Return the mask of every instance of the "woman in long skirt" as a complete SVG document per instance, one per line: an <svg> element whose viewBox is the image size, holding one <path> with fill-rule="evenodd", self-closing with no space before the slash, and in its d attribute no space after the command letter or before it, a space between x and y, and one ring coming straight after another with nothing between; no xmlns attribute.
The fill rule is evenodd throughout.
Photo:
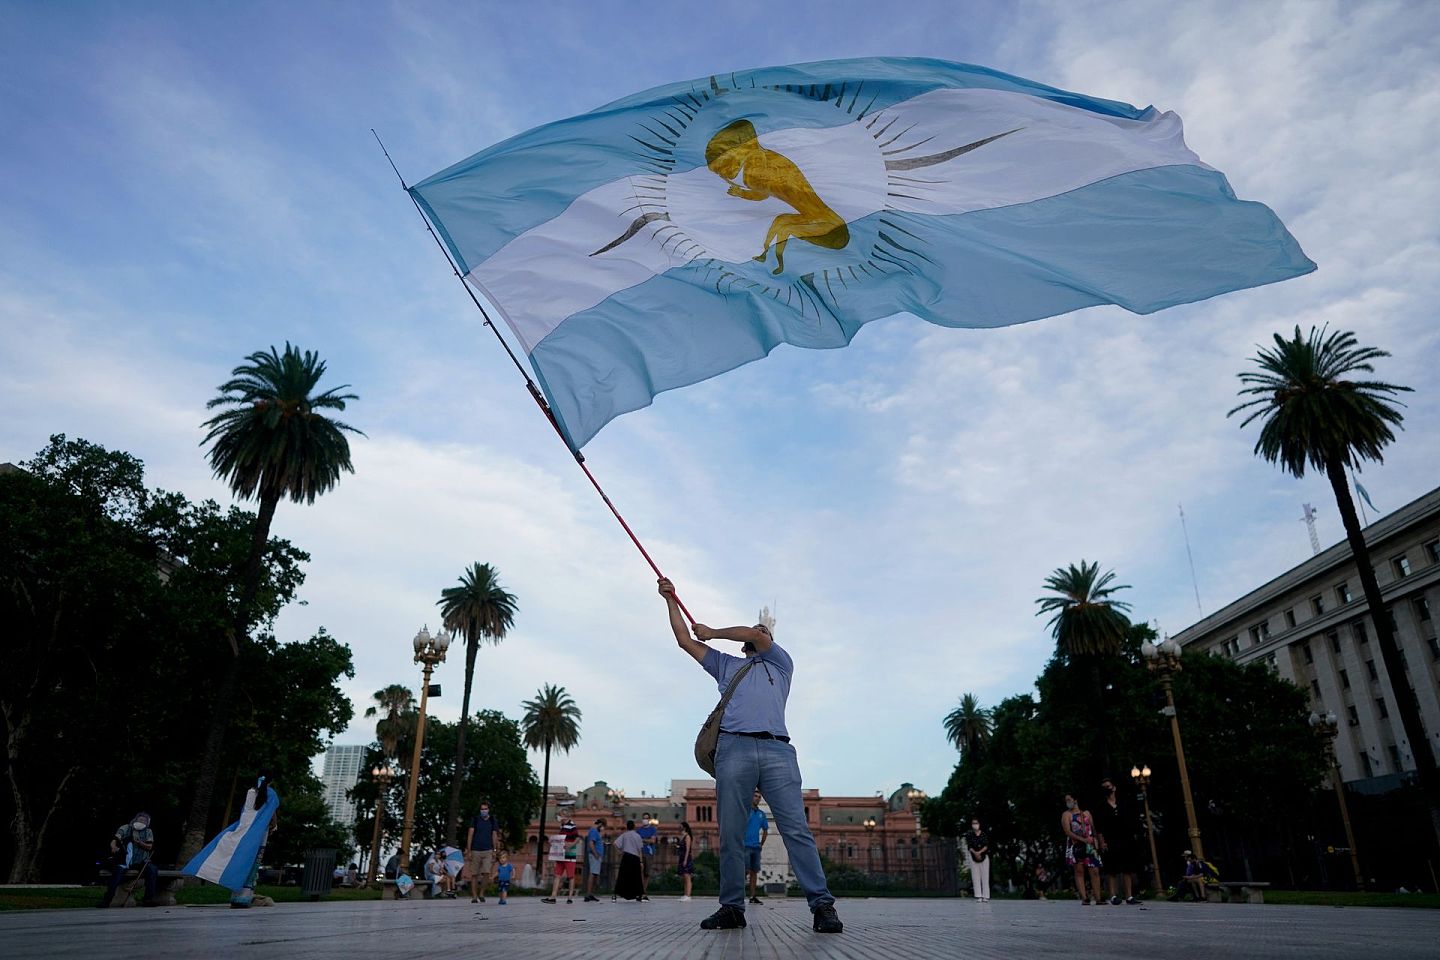
<svg viewBox="0 0 1440 960"><path fill-rule="evenodd" d="M636 831L634 821L629 819L626 823L626 831L617 838L614 844L614 849L622 855L614 889L614 895L629 900L637 900L644 894L642 854L644 843Z"/></svg>

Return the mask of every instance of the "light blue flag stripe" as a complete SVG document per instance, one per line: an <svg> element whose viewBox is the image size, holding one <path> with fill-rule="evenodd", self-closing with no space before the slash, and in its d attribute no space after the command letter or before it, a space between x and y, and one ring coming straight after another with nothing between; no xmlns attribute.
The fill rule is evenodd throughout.
<svg viewBox="0 0 1440 960"><path fill-rule="evenodd" d="M680 115L712 100L711 77L654 88L581 115L540 126L492 146L417 183L410 190L435 225L464 274L520 234L556 216L587 190L626 176L654 172L637 155L632 135L645 135L637 121L655 126L665 107ZM852 122L855 113L873 112L937 88L983 88L1023 93L1103 115L1137 119L1151 112L1124 103L1085 96L978 66L923 58L859 58L743 71L714 77L715 84L744 91L747 87L788 86L830 94L837 103L833 124ZM762 130L778 121L791 126L816 125L817 118L790 114L777 117L762 103L747 113ZM704 160L694 154L677 161L675 172L699 166ZM464 231L450 231L446 224L464 222Z"/></svg>
<svg viewBox="0 0 1440 960"><path fill-rule="evenodd" d="M652 90L514 137L411 188L469 280L491 296L524 346L568 442L578 451L609 419L649 404L658 392L694 383L764 356L780 343L815 348L844 347L866 321L904 311L945 326L998 327L1110 302L1140 314L1301 275L1315 268L1269 208L1236 199L1226 180L1184 147L1178 117L1063 91L982 68L931 60L878 58L746 71ZM782 227L793 238L780 261Z"/></svg>
<svg viewBox="0 0 1440 960"><path fill-rule="evenodd" d="M817 281L813 300L801 308L795 298L716 296L714 286L697 281L698 262L618 293L592 309L573 315L537 346L531 358L573 448L580 448L614 417L649 405L657 393L701 381L762 357L782 343L811 348L843 348L868 320L906 311L937 324L954 327L1000 327L1112 302L1141 315L1245 287L1301 276L1315 268L1273 213L1261 203L1237 201L1221 173L1195 166L1170 166L1121 175L1060 196L1017 206L939 217L909 216L902 223L923 238L912 249L947 254L935 263L894 249L888 275L859 282ZM882 212L852 226L852 236L877 235L894 215ZM763 284L770 276L764 266L726 264Z"/></svg>

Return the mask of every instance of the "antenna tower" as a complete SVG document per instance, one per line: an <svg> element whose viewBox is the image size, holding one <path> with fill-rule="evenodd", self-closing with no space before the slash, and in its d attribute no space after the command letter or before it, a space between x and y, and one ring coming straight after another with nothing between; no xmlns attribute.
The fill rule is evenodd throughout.
<svg viewBox="0 0 1440 960"><path fill-rule="evenodd" d="M1315 525L1316 511L1310 503L1304 503L1302 520L1306 523L1313 554L1318 555L1321 551L1321 547Z"/></svg>

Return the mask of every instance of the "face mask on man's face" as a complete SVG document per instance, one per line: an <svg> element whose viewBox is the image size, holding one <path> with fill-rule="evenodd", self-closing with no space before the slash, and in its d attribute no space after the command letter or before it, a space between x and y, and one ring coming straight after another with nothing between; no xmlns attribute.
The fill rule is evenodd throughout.
<svg viewBox="0 0 1440 960"><path fill-rule="evenodd" d="M482 819L488 819L490 815L489 809L485 809L481 808L480 815Z"/></svg>
<svg viewBox="0 0 1440 960"><path fill-rule="evenodd" d="M142 831L148 828L148 822L137 820L132 822L131 826L134 831Z"/></svg>

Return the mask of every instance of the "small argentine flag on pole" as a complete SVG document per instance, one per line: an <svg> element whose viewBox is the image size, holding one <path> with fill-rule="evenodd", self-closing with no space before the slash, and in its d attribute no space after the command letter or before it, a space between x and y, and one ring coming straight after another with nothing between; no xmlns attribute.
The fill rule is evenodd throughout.
<svg viewBox="0 0 1440 960"><path fill-rule="evenodd" d="M869 58L742 71L660 87L518 135L430 177L410 189L469 283L496 306L525 351L566 440L576 452L613 417L648 405L659 392L693 384L764 356L781 343L813 348L843 347L866 322L905 311L946 327L994 327L1030 321L1104 303L1142 314L1308 273L1316 268L1267 206L1237 199L1223 175L1187 149L1176 114L1073 93L980 67L927 59Z"/></svg>

